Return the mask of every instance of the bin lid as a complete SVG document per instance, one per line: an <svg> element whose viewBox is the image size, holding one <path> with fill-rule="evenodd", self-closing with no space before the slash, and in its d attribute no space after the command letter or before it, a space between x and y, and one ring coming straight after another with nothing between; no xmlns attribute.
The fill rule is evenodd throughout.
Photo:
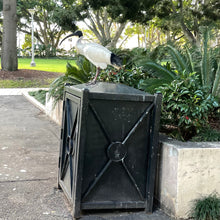
<svg viewBox="0 0 220 220"><path fill-rule="evenodd" d="M89 84L91 85L85 84L80 84L72 86L70 86L74 89L75 88L81 90L87 89L92 93L103 93L118 94L135 95L142 95L140 96L152 95L150 94L145 92L123 84L117 83L98 82L97 82L96 84Z"/></svg>

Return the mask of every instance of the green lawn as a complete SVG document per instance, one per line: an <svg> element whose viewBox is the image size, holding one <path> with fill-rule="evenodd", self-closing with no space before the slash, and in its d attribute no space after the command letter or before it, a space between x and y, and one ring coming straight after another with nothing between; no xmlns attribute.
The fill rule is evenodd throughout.
<svg viewBox="0 0 220 220"><path fill-rule="evenodd" d="M66 65L68 61L69 62L72 64L74 64L75 61L73 60L61 59L55 58L57 59L49 59L35 58L36 67L32 67L30 66L31 60L31 58L18 58L18 69L29 69L46 71L50 72L54 72L65 73L66 69Z"/></svg>

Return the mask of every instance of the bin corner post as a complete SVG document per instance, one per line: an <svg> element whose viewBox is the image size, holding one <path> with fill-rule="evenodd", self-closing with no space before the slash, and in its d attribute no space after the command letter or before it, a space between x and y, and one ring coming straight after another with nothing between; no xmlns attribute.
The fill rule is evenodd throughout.
<svg viewBox="0 0 220 220"><path fill-rule="evenodd" d="M162 95L161 93L157 93L153 95L155 96L154 103L154 108L152 116L153 117L152 124L152 132L151 143L151 147L148 158L149 159L148 164L148 169L149 171L147 177L147 184L146 189L147 187L146 194L147 192L146 199L145 212L148 213L152 213L153 207L154 190L155 186L155 180L157 160L159 145L159 133L160 117L161 111Z"/></svg>
<svg viewBox="0 0 220 220"><path fill-rule="evenodd" d="M73 208L73 216L76 220L77 219L81 217L81 198L82 194L81 193L82 189L83 173L84 155L84 151L86 143L86 130L87 118L89 102L89 91L88 89L84 89L81 98L81 105L82 111L80 117L80 122L81 122L79 134L80 138L79 142L78 155L78 169L76 177L76 189L77 189L75 193L75 202Z"/></svg>
<svg viewBox="0 0 220 220"><path fill-rule="evenodd" d="M60 141L61 139L60 143L59 152L58 167L58 171L57 184L58 189L61 189L60 182L60 175L61 169L60 171L61 163L61 155L62 151L63 139L64 126L65 116L65 102L66 104L65 96L65 90L63 96L63 101L62 112L63 110L62 116L62 120L60 132Z"/></svg>

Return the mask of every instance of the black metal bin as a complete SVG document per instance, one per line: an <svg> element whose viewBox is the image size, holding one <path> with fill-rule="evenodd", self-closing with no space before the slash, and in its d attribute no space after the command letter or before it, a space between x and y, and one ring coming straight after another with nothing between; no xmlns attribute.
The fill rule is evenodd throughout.
<svg viewBox="0 0 220 220"><path fill-rule="evenodd" d="M59 172L58 183L71 203L73 208L73 216L76 218L80 217L81 211L93 209L136 209L143 208L148 212L152 212L154 189L156 163L158 144L158 135L161 101L161 94L152 95L121 84L105 83L99 83L92 85L88 85L84 84L66 87L64 97L63 120L62 124L59 161Z"/></svg>

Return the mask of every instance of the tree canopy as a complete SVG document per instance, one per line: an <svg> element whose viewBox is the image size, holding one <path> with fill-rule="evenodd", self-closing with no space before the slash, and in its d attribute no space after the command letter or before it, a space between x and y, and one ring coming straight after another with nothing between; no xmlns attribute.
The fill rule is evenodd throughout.
<svg viewBox="0 0 220 220"><path fill-rule="evenodd" d="M79 21L83 21L89 31L93 35L95 35L98 40L102 45L107 46L116 47L116 44L124 29L127 23L123 22L119 23L116 19L112 18L108 12L108 7L101 7L97 9L93 8L89 6L88 2L83 2L72 0L62 0L62 7L58 8L54 11L54 17L57 23L62 26L64 30L68 30L73 32L75 29L75 23Z"/></svg>
<svg viewBox="0 0 220 220"><path fill-rule="evenodd" d="M107 7L107 10L111 17L116 20L120 22L124 22L128 21L128 20L132 22L145 23L153 18L155 14L156 8L157 3L161 1L159 0L108 0L104 0L106 1L98 0L83 0L81 5L86 5L84 6L88 8L90 7L96 10L97 10L103 7Z"/></svg>
<svg viewBox="0 0 220 220"><path fill-rule="evenodd" d="M88 11L92 10L96 12L105 9L111 19L116 22L123 23L129 21L133 23L138 23L146 25L152 24L152 20L154 20L153 24L159 28L168 35L168 39L178 39L184 36L192 45L199 46L200 40L200 28L207 25L211 25L218 28L220 27L220 4L219 0L152 0L135 0L137 1L129 0L82 0L78 1L74 0L62 0L62 3L65 9L60 11L57 21L63 28L68 28L66 24L71 25L75 21L84 20L89 17Z"/></svg>
<svg viewBox="0 0 220 220"><path fill-rule="evenodd" d="M156 6L161 0L135 0L137 1L129 0L104 0L106 1L98 0L82 0L78 1L74 0L61 0L62 4L65 9L63 12L59 11L62 16L58 18L61 20L66 17L66 21L70 21L69 24L74 21L78 21L87 18L87 13L85 12L91 9L97 11L101 9L106 8L107 11L110 17L115 21L122 23L129 21L143 23L145 23L150 20L155 16ZM68 28L68 27L64 25L62 26Z"/></svg>
<svg viewBox="0 0 220 220"><path fill-rule="evenodd" d="M157 20L156 25L160 27L163 31L173 32L174 36L179 34L182 35L192 44L198 46L200 42L200 28L204 26L208 26L212 25L218 28L220 27L220 4L218 0L206 0L202 1L198 0L161 0L157 8L156 12Z"/></svg>
<svg viewBox="0 0 220 220"><path fill-rule="evenodd" d="M34 20L37 24L37 29L35 26L35 30L34 35L40 44L44 45L46 50L46 54L47 56L51 56L55 55L54 51L57 47L59 43L61 35L65 33L65 30L58 24L54 18L54 9L59 8L61 7L58 1L52 0L45 1L41 0L18 0L17 5L17 13L19 20L18 25L18 29L22 32L27 34L31 34L31 21L30 23L31 16L28 10L29 9L33 8L35 9Z"/></svg>

